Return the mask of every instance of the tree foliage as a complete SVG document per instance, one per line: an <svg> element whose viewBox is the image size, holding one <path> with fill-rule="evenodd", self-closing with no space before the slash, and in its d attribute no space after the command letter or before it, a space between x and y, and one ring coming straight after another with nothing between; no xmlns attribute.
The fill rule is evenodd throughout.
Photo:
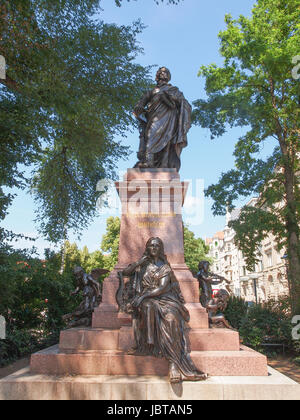
<svg viewBox="0 0 300 420"><path fill-rule="evenodd" d="M258 256L257 252L261 241L271 233L275 236L280 247L285 246L289 257L289 272L294 310L300 310L300 247L299 240L300 206L299 176L300 136L300 81L293 76L293 58L299 54L300 32L300 12L298 0L257 0L250 18L241 16L236 21L228 14L225 19L227 27L219 36L221 43L221 55L225 58L222 68L215 65L202 66L199 75L204 76L206 80L207 99L195 101L194 123L210 129L212 138L222 136L228 127L241 126L249 131L237 141L234 152L235 160L235 168L222 175L218 183L209 187L205 193L214 199L213 214L225 214L227 205L232 210L236 199L254 194L259 197L256 207L246 207L242 210L240 218L231 224L237 233L236 238L237 244L246 256L248 268L251 269ZM274 144L273 151L269 157L264 159L261 155L266 143Z"/></svg>
<svg viewBox="0 0 300 420"><path fill-rule="evenodd" d="M116 161L128 155L128 150L121 145L121 139L125 132L134 122L131 111L134 104L141 93L149 84L149 69L138 65L135 58L142 52L135 39L143 28L139 21L129 26L118 26L95 20L94 15L100 1L87 0L51 1L36 0L24 1L18 0L10 1L4 0L0 7L0 53L5 57L7 65L7 77L0 88L1 128L0 187L22 187L29 185L38 205L37 216L41 233L52 242L64 239L69 230L80 232L96 214L96 183L103 178L113 178ZM13 197L0 189L0 216L3 218ZM33 175L27 180L20 168L20 164L34 167Z"/></svg>
<svg viewBox="0 0 300 420"><path fill-rule="evenodd" d="M207 255L209 251L209 247L206 245L204 240L200 238L196 238L193 232L189 230L187 226L184 226L184 251L185 261L190 270L195 274L198 270L198 265L200 261L205 260L211 261Z"/></svg>
<svg viewBox="0 0 300 420"><path fill-rule="evenodd" d="M108 254L105 261L105 268L111 270L112 270L118 261L119 242L120 236L120 217L109 217L106 222L106 232L103 236L101 244L101 248L104 252Z"/></svg>

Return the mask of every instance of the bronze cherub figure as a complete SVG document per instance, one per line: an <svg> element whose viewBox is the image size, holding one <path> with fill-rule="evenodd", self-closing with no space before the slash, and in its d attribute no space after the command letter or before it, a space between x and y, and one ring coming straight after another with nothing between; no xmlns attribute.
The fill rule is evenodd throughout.
<svg viewBox="0 0 300 420"><path fill-rule="evenodd" d="M102 298L101 293L100 285L98 281L99 277L104 274L106 274L110 271L103 269L99 268L92 270L90 274L86 274L82 267L74 267L74 275L76 279L77 285L76 289L72 292L71 291L71 296L77 295L81 290L83 295L83 299L79 306L71 313L67 314L63 316L63 320L68 323L68 327L71 328L81 326L90 326L92 322L92 314L95 307L99 306Z"/></svg>
<svg viewBox="0 0 300 420"><path fill-rule="evenodd" d="M213 292L212 285L217 285L222 282L226 282L227 286L226 287L230 292L230 282L223 277L209 271L210 263L209 261L204 260L199 262L198 269L199 267L199 271L196 276L198 278L199 284L201 289L200 302L205 309L212 296Z"/></svg>
<svg viewBox="0 0 300 420"><path fill-rule="evenodd" d="M206 307L208 313L209 319L209 323L211 328L226 328L234 330L226 319L224 313L227 307L229 298L230 296L228 292L224 289L220 289L215 295L208 303Z"/></svg>

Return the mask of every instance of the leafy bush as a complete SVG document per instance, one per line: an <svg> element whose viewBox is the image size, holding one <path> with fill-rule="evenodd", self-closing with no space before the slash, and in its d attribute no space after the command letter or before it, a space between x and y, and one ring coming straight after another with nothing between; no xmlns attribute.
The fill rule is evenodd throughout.
<svg viewBox="0 0 300 420"><path fill-rule="evenodd" d="M11 340L7 339L5 340L0 340L0 367L3 367L8 364L12 362L20 357L20 353L18 347Z"/></svg>
<svg viewBox="0 0 300 420"><path fill-rule="evenodd" d="M259 329L263 332L264 339L270 342L275 342L279 343L283 342L291 344L291 323L289 318L283 313L276 311L272 310L272 307L265 305L261 305L259 304L252 307L248 309L247 318L251 323L251 324ZM244 327L242 322L241 329Z"/></svg>
<svg viewBox="0 0 300 420"><path fill-rule="evenodd" d="M293 343L293 349L295 354L300 356L300 340L294 340Z"/></svg>
<svg viewBox="0 0 300 420"><path fill-rule="evenodd" d="M9 249L0 248L0 288L1 292L0 307L0 314L5 317L7 340L0 340L0 362L1 366L40 349L58 341L58 330L64 327L61 315L73 311L81 297L70 298L70 292L74 287L74 278L71 270L66 270L63 275L59 275L60 263L60 256L47 252L45 260L41 261L28 251L17 251Z"/></svg>
<svg viewBox="0 0 300 420"><path fill-rule="evenodd" d="M265 332L260 328L253 325L253 321L252 321L247 317L246 317L241 321L241 326L239 330L243 343L249 346L254 349L258 350L261 349L261 345L264 341L265 337Z"/></svg>
<svg viewBox="0 0 300 420"><path fill-rule="evenodd" d="M13 362L18 359L29 355L46 347L52 346L58 342L59 336L59 331L47 332L45 333L40 331L28 330L15 330L14 332L10 332L5 340L0 340L0 367L6 366L8 364Z"/></svg>
<svg viewBox="0 0 300 420"><path fill-rule="evenodd" d="M225 312L225 316L232 326L239 331L243 343L254 349L261 351L266 351L262 346L263 343L278 344L283 344L292 352L296 354L300 354L300 343L293 341L291 332L292 328L291 319L290 303L287 297L282 298L277 301L271 300L263 304L259 304L249 307L243 299L235 297L231 297L227 308Z"/></svg>

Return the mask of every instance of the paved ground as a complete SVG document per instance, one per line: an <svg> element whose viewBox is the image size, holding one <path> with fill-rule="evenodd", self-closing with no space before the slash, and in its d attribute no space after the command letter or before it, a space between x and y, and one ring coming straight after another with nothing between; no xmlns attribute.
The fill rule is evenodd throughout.
<svg viewBox="0 0 300 420"><path fill-rule="evenodd" d="M300 366L296 365L293 361L292 359L285 357L281 356L276 359L268 359L268 363L269 365L283 374L289 377L300 384Z"/></svg>

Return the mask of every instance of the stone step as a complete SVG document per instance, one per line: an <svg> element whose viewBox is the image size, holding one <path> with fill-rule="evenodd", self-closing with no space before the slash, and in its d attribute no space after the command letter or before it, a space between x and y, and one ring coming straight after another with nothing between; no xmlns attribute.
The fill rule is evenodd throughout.
<svg viewBox="0 0 300 420"><path fill-rule="evenodd" d="M176 400L196 401L215 400L268 400L272 401L293 400L300 400L300 385L270 367L268 376L236 377L223 377L213 376L202 382L183 382L179 384L170 384L167 377L149 376L108 376L104 375L86 376L48 376L30 373L29 369L24 369L0 380L0 401L17 400L78 400L131 401L130 406L136 406L132 401L149 400L153 401ZM108 412L101 407L99 412L105 416ZM124 413L128 418L130 413Z"/></svg>
<svg viewBox="0 0 300 420"><path fill-rule="evenodd" d="M56 375L146 375L168 376L168 362L164 359L156 358L148 356L132 356L120 351L109 350L105 351L91 351L73 354L60 353L58 346L55 346L34 354L31 357L31 369L32 373ZM242 346L240 351L212 351L192 352L191 356L195 364L198 369L207 373L211 376L263 376L267 375L267 360L265 356Z"/></svg>
<svg viewBox="0 0 300 420"><path fill-rule="evenodd" d="M101 303L99 307L94 310L93 315L92 324L92 328L120 329L123 326L127 326L131 325L131 316L124 313L118 312L118 308L116 304L106 303ZM185 304L185 306L188 310L190 315L190 321L188 324L189 328L196 329L207 329L209 325L208 320L208 315L206 309L202 307L200 303L192 303L194 302ZM117 289L117 284L115 284L116 290L112 293L115 293ZM109 297L109 292L105 294ZM108 292L110 288L106 291Z"/></svg>
<svg viewBox="0 0 300 420"><path fill-rule="evenodd" d="M132 327L123 327L119 330L105 329L95 329L91 328L81 329L79 328L61 331L59 348L61 352L70 353L74 353L79 351L100 350L121 350L126 351L134 345L134 339ZM238 351L240 347L239 336L237 332L225 329L191 329L188 333L191 351Z"/></svg>

